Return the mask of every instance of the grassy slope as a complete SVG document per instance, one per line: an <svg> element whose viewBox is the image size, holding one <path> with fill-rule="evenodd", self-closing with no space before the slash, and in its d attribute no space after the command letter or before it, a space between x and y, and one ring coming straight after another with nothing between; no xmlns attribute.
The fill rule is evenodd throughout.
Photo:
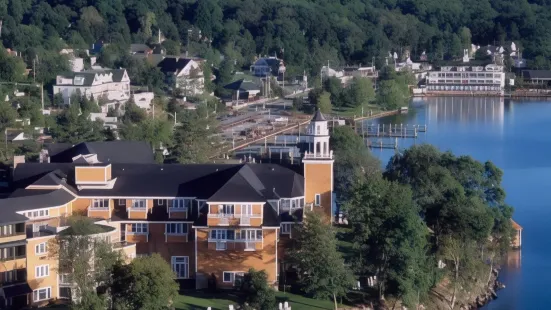
<svg viewBox="0 0 551 310"><path fill-rule="evenodd" d="M176 310L203 310L212 307L212 310L227 310L229 305L237 306L237 296L233 295L230 293L223 293L212 295L199 293L193 293L193 296L185 295L180 295L175 299L175 306ZM280 302L288 301L292 308L298 310L316 309L320 310L325 309L329 310L333 308L333 303L328 300L317 300L308 298L298 295L288 293L278 292L276 294L279 303Z"/></svg>

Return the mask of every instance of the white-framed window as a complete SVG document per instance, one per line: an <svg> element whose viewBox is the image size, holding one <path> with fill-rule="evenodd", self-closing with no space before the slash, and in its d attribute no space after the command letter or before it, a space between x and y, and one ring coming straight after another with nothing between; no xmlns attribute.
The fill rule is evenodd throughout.
<svg viewBox="0 0 551 310"><path fill-rule="evenodd" d="M40 243L35 246L35 254L40 255L45 254L47 251L47 243L45 242L41 243Z"/></svg>
<svg viewBox="0 0 551 310"><path fill-rule="evenodd" d="M62 284L71 284L72 281L71 280L70 274L59 274L59 283Z"/></svg>
<svg viewBox="0 0 551 310"><path fill-rule="evenodd" d="M146 200L144 199L135 199L137 200L132 200L132 208L137 209L146 209Z"/></svg>
<svg viewBox="0 0 551 310"><path fill-rule="evenodd" d="M166 226L166 233L169 234L180 235L189 233L188 232L188 225L185 223L167 223Z"/></svg>
<svg viewBox="0 0 551 310"><path fill-rule="evenodd" d="M157 202L158 207L159 206L163 206L164 205L164 201L166 200L163 199L158 199Z"/></svg>
<svg viewBox="0 0 551 310"><path fill-rule="evenodd" d="M33 232L39 232L43 230L47 229L48 225L48 223L46 222L39 222L37 223L33 223Z"/></svg>
<svg viewBox="0 0 551 310"><path fill-rule="evenodd" d="M210 238L216 240L234 240L235 238L235 231L233 230L219 229L214 229L212 230L211 231Z"/></svg>
<svg viewBox="0 0 551 310"><path fill-rule="evenodd" d="M236 239L242 241L261 241L262 239L262 230L260 229L241 229L236 235Z"/></svg>
<svg viewBox="0 0 551 310"><path fill-rule="evenodd" d="M184 279L189 277L189 257L187 256L172 256L172 269L178 279Z"/></svg>
<svg viewBox="0 0 551 310"><path fill-rule="evenodd" d="M49 276L49 265L41 265L35 267L35 276L36 278L40 278Z"/></svg>
<svg viewBox="0 0 551 310"><path fill-rule="evenodd" d="M321 202L321 194L315 194L315 206L320 206Z"/></svg>
<svg viewBox="0 0 551 310"><path fill-rule="evenodd" d="M14 226L12 225L5 225L1 227L1 234L4 236L8 236L13 234L13 230Z"/></svg>
<svg viewBox="0 0 551 310"><path fill-rule="evenodd" d="M175 198L177 199L173 199L172 202L171 207L175 209L188 209L190 208L192 203L192 199L191 199Z"/></svg>
<svg viewBox="0 0 551 310"><path fill-rule="evenodd" d="M289 223L282 223L281 226L281 234L290 234L291 232L291 224Z"/></svg>
<svg viewBox="0 0 551 310"><path fill-rule="evenodd" d="M94 208L109 208L109 199L93 199L92 206Z"/></svg>
<svg viewBox="0 0 551 310"><path fill-rule="evenodd" d="M35 218L48 217L49 215L49 211L50 210L46 209L45 210L31 211L26 212L25 215L29 218Z"/></svg>
<svg viewBox="0 0 551 310"><path fill-rule="evenodd" d="M120 199L119 198L118 203L120 206L125 206L126 204L126 200L124 199Z"/></svg>
<svg viewBox="0 0 551 310"><path fill-rule="evenodd" d="M148 231L148 224L146 223L135 223L131 224L131 232L137 234L146 234Z"/></svg>
<svg viewBox="0 0 551 310"><path fill-rule="evenodd" d="M38 289L33 291L33 301L36 302L49 299L51 298L51 287L46 287L48 288L44 288Z"/></svg>
<svg viewBox="0 0 551 310"><path fill-rule="evenodd" d="M219 213L225 215L233 215L234 213L234 205L220 205L219 208Z"/></svg>
<svg viewBox="0 0 551 310"><path fill-rule="evenodd" d="M234 271L224 271L223 274L223 282L226 283L231 283L235 284L237 279L237 281L238 281L244 277L244 272Z"/></svg>
<svg viewBox="0 0 551 310"><path fill-rule="evenodd" d="M244 204L246 205L241 205L241 214L244 216L252 216L253 214L253 208L251 204Z"/></svg>

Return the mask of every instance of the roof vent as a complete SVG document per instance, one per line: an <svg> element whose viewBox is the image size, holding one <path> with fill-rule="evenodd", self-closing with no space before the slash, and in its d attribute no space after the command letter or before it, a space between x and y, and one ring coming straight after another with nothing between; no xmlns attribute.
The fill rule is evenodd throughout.
<svg viewBox="0 0 551 310"><path fill-rule="evenodd" d="M163 168L161 166L160 170L163 171Z"/></svg>
<svg viewBox="0 0 551 310"><path fill-rule="evenodd" d="M275 171L275 168L273 167L272 166L271 171Z"/></svg>
<svg viewBox="0 0 551 310"><path fill-rule="evenodd" d="M217 173L219 169L217 167L216 171Z"/></svg>

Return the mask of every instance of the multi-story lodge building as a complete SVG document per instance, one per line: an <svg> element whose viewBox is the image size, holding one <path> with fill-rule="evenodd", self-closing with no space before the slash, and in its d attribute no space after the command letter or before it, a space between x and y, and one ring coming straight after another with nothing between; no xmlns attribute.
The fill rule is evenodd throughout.
<svg viewBox="0 0 551 310"><path fill-rule="evenodd" d="M214 284L220 288L230 288L238 284L243 274L251 268L266 271L270 284L277 285L279 275L284 269L286 243L294 234L293 225L301 222L304 212L320 212L332 221L333 155L329 147L329 133L326 121L321 113L317 112L308 129L310 149L303 157L302 165L295 170L274 164L202 164L196 165L137 163L118 163L100 160L93 154L75 156L74 162L52 163L20 163L14 169L13 182L17 188L8 198L0 200L0 255L1 259L0 296L5 307L38 306L57 299L71 298L71 286L64 275L57 272L57 261L48 254L48 242L67 227L67 216L79 214L96 219L95 223L103 227L102 237L113 243L115 249L122 251L127 259L158 252L170 263L178 279L185 285L201 288Z"/></svg>
<svg viewBox="0 0 551 310"><path fill-rule="evenodd" d="M489 64L485 66L468 66L464 65L450 66L441 66L438 71L433 71L429 72L426 81L427 93L485 93L502 94L505 84L505 74L503 70L503 66L493 64Z"/></svg>
<svg viewBox="0 0 551 310"><path fill-rule="evenodd" d="M130 99L130 81L126 69L95 69L79 72L71 72L56 76L56 83L53 87L53 93L62 95L65 104L70 104L70 100L71 96L79 93L84 96L90 99L92 97L96 100L102 98L108 101L119 102L125 102Z"/></svg>

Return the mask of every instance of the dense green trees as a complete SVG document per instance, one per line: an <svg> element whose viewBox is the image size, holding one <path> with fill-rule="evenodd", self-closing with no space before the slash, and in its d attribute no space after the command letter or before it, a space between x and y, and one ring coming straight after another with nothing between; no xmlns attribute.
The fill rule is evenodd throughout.
<svg viewBox="0 0 551 310"><path fill-rule="evenodd" d="M289 254L290 259L297 267L299 275L299 282L305 292L312 295L317 298L332 298L335 304L335 310L337 309L337 297L344 296L353 285L354 279L350 270L345 266L344 261L341 255L337 250L337 242L335 236L335 230L321 215L315 212L310 212L307 216L307 220L297 228L296 247Z"/></svg>
<svg viewBox="0 0 551 310"><path fill-rule="evenodd" d="M160 255L155 253L150 256L135 258L129 265L118 264L113 267L113 283L111 287L111 291L113 299L113 309L118 310L136 310L140 309L157 310L170 309L173 302L178 293L178 285L174 280L174 274L170 266Z"/></svg>
<svg viewBox="0 0 551 310"><path fill-rule="evenodd" d="M269 286L267 274L265 270L257 271L251 268L245 276L241 289L244 293L244 299L243 301L244 309L251 309L268 310L276 308L275 290Z"/></svg>
<svg viewBox="0 0 551 310"><path fill-rule="evenodd" d="M504 203L505 193L501 186L502 172L490 162L481 163L467 156L455 156L448 152L441 152L431 145L414 146L392 157L382 174L359 137L348 127L336 127L332 134L332 146L335 150L335 188L340 207L347 214L350 225L350 238L342 241L352 242L352 249L347 258L356 275L362 277L377 277L376 283L380 296L391 295L411 307L424 300L430 291L445 275L449 282L449 297L450 309L454 307L457 299L471 298L487 287L495 261L504 255L510 247L512 234L511 221L513 209ZM448 265L441 270L436 266L439 259Z"/></svg>
<svg viewBox="0 0 551 310"><path fill-rule="evenodd" d="M127 46L133 42L156 42L158 30L167 38L166 46L170 52L177 53L180 46L193 54L210 58L218 51L236 61L237 67L248 66L256 54L276 54L285 59L289 74L300 74L305 68L312 75L317 74L321 65L329 60L332 65L351 63L376 63L378 67L382 66L389 51L398 52L401 57L406 48L415 57L426 51L432 59L460 56L463 49L471 42L481 45L502 43L507 40L516 40L533 60L538 56L548 57L551 53L551 35L545 31L551 24L550 4L543 1L522 0L513 7L505 0L451 0L444 3L433 0L414 1L410 0L365 2L361 0L337 1L271 1L250 0L246 1L190 0L169 1L109 0L83 1L57 0L22 1L0 0L0 18L3 22L2 41L4 46L23 52L32 47L42 46L47 50L56 52L66 44L79 48L87 47L99 40L115 45ZM107 65L113 65L112 58L101 57Z"/></svg>

